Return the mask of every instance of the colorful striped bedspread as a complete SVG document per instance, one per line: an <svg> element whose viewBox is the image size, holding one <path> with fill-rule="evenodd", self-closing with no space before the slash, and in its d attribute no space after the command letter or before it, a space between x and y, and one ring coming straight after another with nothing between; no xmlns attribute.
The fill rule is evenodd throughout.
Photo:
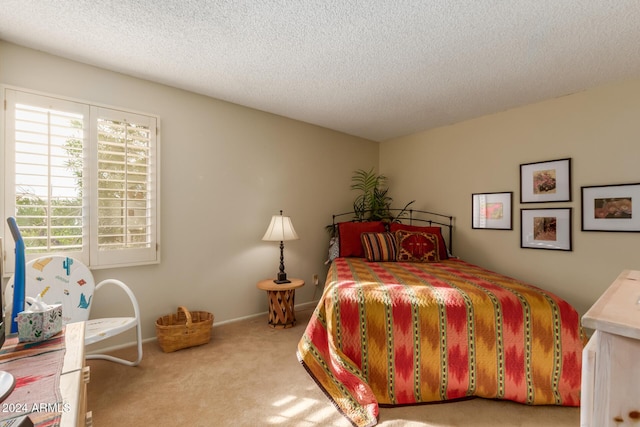
<svg viewBox="0 0 640 427"><path fill-rule="evenodd" d="M376 425L379 405L399 405L450 400L474 396L495 399L505 399L532 405L579 406L581 354L585 342L578 313L565 301L549 292L456 259L435 263L369 262L360 258L337 258L331 265L323 295L298 345L298 358L312 377L342 413L356 426Z"/></svg>

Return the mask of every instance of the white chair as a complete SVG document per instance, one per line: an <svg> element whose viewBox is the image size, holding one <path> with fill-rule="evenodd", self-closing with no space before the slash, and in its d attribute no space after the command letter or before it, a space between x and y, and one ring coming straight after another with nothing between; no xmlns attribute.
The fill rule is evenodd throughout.
<svg viewBox="0 0 640 427"><path fill-rule="evenodd" d="M133 361L126 360L105 354L88 354L85 359L103 359L131 366L137 366L142 358L142 341L139 306L133 292L121 281L113 279L106 279L96 285L92 273L83 263L73 258L62 256L47 256L30 261L26 264L25 279L25 295L35 297L42 293L42 300L48 304L62 304L63 324L81 321L85 321L85 345L93 344L114 336L135 327L137 343L137 359ZM119 317L96 319L89 319L94 294L100 289L108 285L114 285L124 291L129 298L133 309L133 317ZM11 307L13 302L13 286L14 278L12 277L7 284L4 301L6 306L5 313L12 313Z"/></svg>

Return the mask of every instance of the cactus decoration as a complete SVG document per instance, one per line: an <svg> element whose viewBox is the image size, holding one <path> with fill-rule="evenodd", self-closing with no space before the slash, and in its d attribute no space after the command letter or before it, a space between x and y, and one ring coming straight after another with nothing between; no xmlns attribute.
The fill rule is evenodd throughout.
<svg viewBox="0 0 640 427"><path fill-rule="evenodd" d="M73 263L73 259L72 259L68 257L63 261L63 267L66 271L67 276L70 276L71 271L71 266Z"/></svg>

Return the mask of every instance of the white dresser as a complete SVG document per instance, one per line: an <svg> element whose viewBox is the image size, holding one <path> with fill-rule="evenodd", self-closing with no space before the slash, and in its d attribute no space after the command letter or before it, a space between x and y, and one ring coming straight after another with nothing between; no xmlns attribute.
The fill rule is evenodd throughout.
<svg viewBox="0 0 640 427"><path fill-rule="evenodd" d="M581 427L640 426L640 271L624 270L582 318L583 326L595 331L583 352L581 407Z"/></svg>

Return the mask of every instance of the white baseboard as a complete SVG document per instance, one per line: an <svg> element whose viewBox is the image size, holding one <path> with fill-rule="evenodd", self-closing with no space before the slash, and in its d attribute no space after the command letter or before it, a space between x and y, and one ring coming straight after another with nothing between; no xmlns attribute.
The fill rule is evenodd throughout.
<svg viewBox="0 0 640 427"><path fill-rule="evenodd" d="M268 315L268 312L262 312L260 313L254 314L237 318L227 320L219 322L213 325L214 327L236 322L263 316ZM295 310L302 311L302 310L313 309L318 305L318 301L312 301L295 305Z"/></svg>
<svg viewBox="0 0 640 427"><path fill-rule="evenodd" d="M130 342L108 347L100 348L87 352L87 354L106 353L137 345L135 341ZM263 316L268 315L268 312L259 313L218 322L214 323L213 328L231 323ZM295 305L295 309L300 311L304 310L313 309L318 305L318 301L312 301ZM149 338L143 339L143 343L154 341L158 341L155 336Z"/></svg>
<svg viewBox="0 0 640 427"><path fill-rule="evenodd" d="M86 355L97 354L107 353L113 351L119 350L125 348L133 347L137 345L135 341L125 343L106 347L101 347L90 351L86 351ZM149 342L158 340L156 337L151 337L142 340L143 344ZM95 346L98 344L93 344L91 345Z"/></svg>

